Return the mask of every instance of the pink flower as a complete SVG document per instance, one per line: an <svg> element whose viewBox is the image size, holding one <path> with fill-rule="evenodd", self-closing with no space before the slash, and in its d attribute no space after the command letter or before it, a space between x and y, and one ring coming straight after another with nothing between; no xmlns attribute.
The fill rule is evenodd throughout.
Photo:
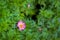
<svg viewBox="0 0 60 40"><path fill-rule="evenodd" d="M19 21L17 25L17 26L19 29L20 30L24 30L26 26L24 22L23 21Z"/></svg>

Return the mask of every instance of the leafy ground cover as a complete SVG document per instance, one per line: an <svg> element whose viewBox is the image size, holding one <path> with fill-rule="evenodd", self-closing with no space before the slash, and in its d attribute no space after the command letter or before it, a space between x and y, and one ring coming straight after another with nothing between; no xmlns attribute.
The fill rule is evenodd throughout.
<svg viewBox="0 0 60 40"><path fill-rule="evenodd" d="M0 0L0 40L60 40L60 0ZM19 20L20 22L20 20L24 22L26 26L26 28L25 29L21 31L21 29L20 31L18 27L17 26Z"/></svg>

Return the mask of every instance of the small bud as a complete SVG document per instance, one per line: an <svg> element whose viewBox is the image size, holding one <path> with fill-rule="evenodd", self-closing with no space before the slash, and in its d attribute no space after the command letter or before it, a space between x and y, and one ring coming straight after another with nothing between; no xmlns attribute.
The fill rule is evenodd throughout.
<svg viewBox="0 0 60 40"><path fill-rule="evenodd" d="M28 4L28 8L30 8L30 4Z"/></svg>
<svg viewBox="0 0 60 40"><path fill-rule="evenodd" d="M39 31L42 31L42 28L38 28Z"/></svg>

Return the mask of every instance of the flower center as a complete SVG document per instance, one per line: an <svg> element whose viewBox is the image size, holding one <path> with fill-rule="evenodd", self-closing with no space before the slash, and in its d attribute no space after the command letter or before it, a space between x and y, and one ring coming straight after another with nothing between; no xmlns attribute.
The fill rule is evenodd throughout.
<svg viewBox="0 0 60 40"><path fill-rule="evenodd" d="M20 24L20 28L24 27L22 26L24 25Z"/></svg>

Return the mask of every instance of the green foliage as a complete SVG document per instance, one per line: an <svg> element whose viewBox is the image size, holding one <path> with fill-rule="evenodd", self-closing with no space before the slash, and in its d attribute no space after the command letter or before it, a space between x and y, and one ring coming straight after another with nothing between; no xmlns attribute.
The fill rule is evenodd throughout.
<svg viewBox="0 0 60 40"><path fill-rule="evenodd" d="M50 10L41 10L41 12L40 12L43 17L47 18L51 18L52 17L54 13Z"/></svg>
<svg viewBox="0 0 60 40"><path fill-rule="evenodd" d="M60 0L0 0L0 40L60 40ZM26 28L22 31L21 31L17 28L17 24L19 20L21 20L25 22L26 26ZM30 7L27 6L30 5Z"/></svg>

